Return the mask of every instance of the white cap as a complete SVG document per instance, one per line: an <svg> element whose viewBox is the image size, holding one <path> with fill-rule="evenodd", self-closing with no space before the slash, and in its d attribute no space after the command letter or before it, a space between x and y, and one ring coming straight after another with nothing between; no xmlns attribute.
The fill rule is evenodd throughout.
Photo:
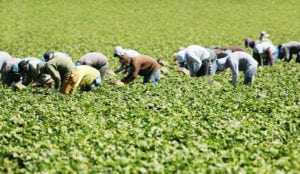
<svg viewBox="0 0 300 174"><path fill-rule="evenodd" d="M116 46L114 49L114 57L124 55L124 52L121 46Z"/></svg>

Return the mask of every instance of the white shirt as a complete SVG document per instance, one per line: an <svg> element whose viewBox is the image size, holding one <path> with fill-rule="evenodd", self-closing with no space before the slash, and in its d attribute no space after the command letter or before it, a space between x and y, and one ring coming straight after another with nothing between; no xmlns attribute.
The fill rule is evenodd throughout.
<svg viewBox="0 0 300 174"><path fill-rule="evenodd" d="M202 61L208 59L210 56L210 54L208 50L207 49L197 45L191 45L185 49L185 55L184 59L186 60L187 64L187 68L189 69L190 75L192 75L198 72L202 65Z"/></svg>
<svg viewBox="0 0 300 174"><path fill-rule="evenodd" d="M210 54L207 50L207 49L197 45L192 45L188 47L184 50L186 50L186 54L185 55L188 62L199 63L201 64L203 60L208 59L210 55Z"/></svg>
<svg viewBox="0 0 300 174"><path fill-rule="evenodd" d="M272 43L268 42L261 42L263 43L256 44L253 50L254 53L265 54L267 49L270 48L271 54L272 54L276 53L276 49L274 45Z"/></svg>

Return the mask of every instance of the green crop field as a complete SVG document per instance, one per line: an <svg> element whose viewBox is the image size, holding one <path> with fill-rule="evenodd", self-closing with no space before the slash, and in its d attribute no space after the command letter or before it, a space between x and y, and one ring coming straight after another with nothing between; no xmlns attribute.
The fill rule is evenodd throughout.
<svg viewBox="0 0 300 174"><path fill-rule="evenodd" d="M289 63L280 61L273 67L264 67L257 70L254 85L242 85L243 77L241 72L237 87L230 85L231 71L221 72L212 77L191 78L177 72L176 66L172 64L171 55L181 46L196 44L206 47L213 45L227 46L236 45L243 47L243 38L250 37L256 39L261 31L267 31L275 45L293 40L300 41L299 0L255 0L251 1L235 0L175 0L171 1L155 0L149 1L135 0L0 0L0 51L6 51L14 57L42 57L43 53L49 50L67 52L75 62L81 56L91 51L103 52L109 59L110 69L115 70L119 65L118 60L113 57L113 48L118 45L135 50L158 59L169 61L168 71L156 86L143 84L140 77L128 86L114 86L108 82L112 79L121 79L125 74L119 74L115 77L107 74L101 87L90 92L78 92L74 95L53 94L52 89L30 88L15 92L9 87L0 86L0 173L268 173L272 174L291 173L300 173L300 64L295 64L295 58Z"/></svg>

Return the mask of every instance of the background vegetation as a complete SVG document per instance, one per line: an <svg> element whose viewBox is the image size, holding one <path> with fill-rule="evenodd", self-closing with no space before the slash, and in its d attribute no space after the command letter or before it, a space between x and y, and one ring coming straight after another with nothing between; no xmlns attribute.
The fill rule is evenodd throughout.
<svg viewBox="0 0 300 174"><path fill-rule="evenodd" d="M70 173L74 172L85 173L298 173L300 169L300 118L300 64L295 64L294 59L289 63L279 61L274 68L264 67L257 72L255 84L251 86L243 86L241 76L237 88L230 85L231 72L222 72L213 77L191 78L179 74L174 66L169 66L169 73L162 78L158 86L143 85L140 78L130 85L123 87L113 86L107 83L110 78L121 78L122 74L117 77L107 75L102 87L89 93L79 93L72 95L53 94L51 90L27 88L26 90L15 92L8 88L0 87L0 173ZM142 53L171 62L171 56L179 47L194 44L205 46L218 45L222 46L233 45L243 46L244 37L257 38L260 31L267 31L275 45L294 40L300 40L299 20L298 9L300 1L265 1L213 0L209 1L189 0L164 1L160 0L149 1L129 0L125 1L109 0L63 0L0 0L0 50L9 52L13 57L42 56L46 50L64 51L70 54L74 61L87 52L98 51L108 56L111 69L118 68L118 62L113 56L113 48L117 45L134 49ZM213 78L218 83L210 83Z"/></svg>

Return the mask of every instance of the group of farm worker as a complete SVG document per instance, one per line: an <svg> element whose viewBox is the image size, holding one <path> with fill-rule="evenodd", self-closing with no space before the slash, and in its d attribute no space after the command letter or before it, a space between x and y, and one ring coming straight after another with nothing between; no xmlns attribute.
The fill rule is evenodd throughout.
<svg viewBox="0 0 300 174"><path fill-rule="evenodd" d="M59 91L64 94L74 94L79 86L82 91L90 91L94 87L100 86L109 67L108 58L101 53L95 52L91 52L84 55L77 61L74 63L69 55L63 52L45 52L42 58L27 57L23 59L18 58L14 58L6 52L0 52L0 56L1 78L3 85L11 86L15 89L22 89L31 83L33 87L51 87L54 82L54 93ZM114 57L118 57L121 66L114 72L117 73L123 71L123 70L129 74L120 81L118 80L113 80L110 82L119 85L124 85L130 83L139 75L144 76L144 83L150 83L157 84L160 77L160 66L157 60L145 55L142 55L136 51L123 49L123 48L117 45L114 49Z"/></svg>
<svg viewBox="0 0 300 174"><path fill-rule="evenodd" d="M300 42L293 41L275 46L273 44L269 37L269 34L263 31L259 34L259 40L254 40L250 38L246 38L244 42L246 48L252 48L252 57L250 54L246 53L244 49L238 46L230 46L222 48L220 47L213 47L209 49L202 47L198 45L192 45L185 48L180 47L177 53L173 54L173 60L178 62L179 66L182 67L182 71L192 76L214 75L217 70L222 71L228 68L232 69L232 77L231 84L236 85L239 73L239 71L244 71L244 84L252 83L254 79L258 66L274 66L278 58L282 59L284 61L290 61L295 53L297 55L296 62L300 63Z"/></svg>
<svg viewBox="0 0 300 174"><path fill-rule="evenodd" d="M94 87L100 86L109 68L108 58L101 53L95 52L91 52L84 55L74 63L69 55L63 52L46 52L41 59L29 57L23 59L17 58L12 58L7 52L0 52L1 81L5 85L11 86L15 89L21 89L27 87L31 82L33 87L39 87L50 88L54 82L54 92L60 92L64 94L74 94L79 86L82 91L89 91ZM246 38L244 43L246 48L250 47L253 51L253 55L246 53L244 49L238 46L218 47L205 48L199 45L191 45L185 48L180 47L178 51L173 54L173 59L178 65L181 71L193 77L197 77L207 75L214 75L218 69L219 72L229 68L233 71L231 83L236 86L239 71L244 71L244 84L252 83L258 66L266 65L269 66L274 66L278 58L288 61L292 59L292 54L297 54L296 62L300 62L300 42L294 41L274 46L266 32L261 32L258 40ZM130 83L139 75L144 76L143 83L148 83L157 84L160 78L161 66L166 64L146 55L142 55L137 51L116 46L114 49L114 57L119 58L120 66L114 73L124 72L128 75L120 80L111 80L110 82L117 85L124 85Z"/></svg>

